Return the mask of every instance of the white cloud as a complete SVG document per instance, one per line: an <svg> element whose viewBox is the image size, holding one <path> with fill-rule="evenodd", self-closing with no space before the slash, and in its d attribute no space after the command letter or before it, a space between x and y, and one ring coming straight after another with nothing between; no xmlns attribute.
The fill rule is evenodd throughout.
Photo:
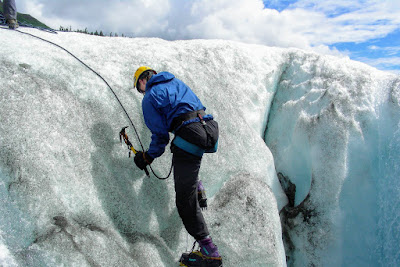
<svg viewBox="0 0 400 267"><path fill-rule="evenodd" d="M117 1L99 0L57 0L19 0L18 3L24 10L50 26L57 28L61 25L82 29L109 31L145 37L158 37L171 40L180 39L212 38L225 39L283 47L295 47L305 49L312 49L319 52L340 55L348 55L348 53L329 48L329 46L338 42L364 42L371 39L380 38L395 30L400 28L400 1L396 0L299 0L281 12L273 9L265 9L262 0L121 0Z"/></svg>
<svg viewBox="0 0 400 267"><path fill-rule="evenodd" d="M108 4L108 12L102 20L99 26L109 31L124 33L129 33L135 36L147 37L156 36L161 32L167 31L168 25L168 16L170 12L170 4L168 0L143 0L139 1L119 1L112 5Z"/></svg>
<svg viewBox="0 0 400 267"><path fill-rule="evenodd" d="M389 33L400 27L400 2L391 0L348 1L340 0L327 0L323 1L309 0L300 0L289 10L298 9L304 10L309 13L309 20L314 20L314 27L308 27L301 30L303 33L308 35L309 41L313 44L331 44L339 42L363 42L372 39L384 37Z"/></svg>
<svg viewBox="0 0 400 267"><path fill-rule="evenodd" d="M49 8L47 1L37 0L23 0L21 1L17 1L16 5L17 5L18 12L27 13L52 28L57 29L60 27L58 26L68 27L70 26L75 29L79 28L80 29L87 27L87 24L80 20L78 20L74 17L67 16L58 14L64 14L60 11L65 10L65 7L61 5L51 5ZM51 14L49 10L54 11L53 15L49 15Z"/></svg>
<svg viewBox="0 0 400 267"><path fill-rule="evenodd" d="M328 0L323 1L311 0L300 0L282 12L264 8L263 0L195 0L191 1L179 0L122 0L118 1L92 0L81 1L75 0L64 1L38 0L19 0L19 4L28 12L56 28L61 25L71 24L83 27L103 27L105 31L129 32L141 36L155 36L170 39L201 38L216 38L237 40L248 42L282 46L293 46L304 48L312 46L327 45L339 42L360 42L373 38L378 38L384 36L400 26L400 3L396 0L370 0L366 1Z"/></svg>
<svg viewBox="0 0 400 267"><path fill-rule="evenodd" d="M399 54L400 52L400 47L391 47L393 46L387 47L381 47L373 45L369 46L368 45L368 49L375 51L378 51L383 52L387 55L389 56L393 56Z"/></svg>
<svg viewBox="0 0 400 267"><path fill-rule="evenodd" d="M397 74L400 74L400 68L399 70L400 62L400 57L390 57L371 59L372 58L359 57L361 58L357 58L357 60L365 63L372 66L376 67L377 69L386 70L390 71Z"/></svg>

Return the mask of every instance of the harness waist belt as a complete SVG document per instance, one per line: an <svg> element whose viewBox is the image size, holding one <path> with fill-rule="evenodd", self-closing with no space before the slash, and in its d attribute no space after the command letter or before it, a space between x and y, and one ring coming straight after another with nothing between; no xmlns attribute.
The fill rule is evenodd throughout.
<svg viewBox="0 0 400 267"><path fill-rule="evenodd" d="M187 152L197 156L200 157L202 157L204 153L213 153L217 151L218 145L218 140L216 143L214 147L209 149L204 149L187 141L179 136L176 136L173 141L173 144L180 148L181 149Z"/></svg>
<svg viewBox="0 0 400 267"><path fill-rule="evenodd" d="M197 118L199 114L204 117L206 114L204 110L202 109L200 110L198 110L185 113L173 119L169 131L172 132L176 130L179 127L186 121Z"/></svg>

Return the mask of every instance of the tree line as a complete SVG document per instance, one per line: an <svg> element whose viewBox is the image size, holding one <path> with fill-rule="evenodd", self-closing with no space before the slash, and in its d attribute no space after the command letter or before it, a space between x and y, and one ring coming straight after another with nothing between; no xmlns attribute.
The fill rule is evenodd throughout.
<svg viewBox="0 0 400 267"><path fill-rule="evenodd" d="M102 36L119 37L118 33L114 33L110 32L110 33L106 35L100 29L100 32L96 30L95 32L89 32L87 28L84 29L86 30L82 30L76 29L78 30L72 30L72 27L66 27L60 26L59 31L68 32L75 32L87 34L91 35ZM123 33L121 36L122 37L126 37Z"/></svg>

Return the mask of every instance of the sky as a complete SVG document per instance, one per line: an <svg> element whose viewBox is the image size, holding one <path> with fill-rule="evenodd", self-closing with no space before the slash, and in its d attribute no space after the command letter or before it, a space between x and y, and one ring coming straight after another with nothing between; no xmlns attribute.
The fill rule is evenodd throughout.
<svg viewBox="0 0 400 267"><path fill-rule="evenodd" d="M28 13L53 28L59 30L60 26L92 31L100 30L107 34L111 32L134 37L156 37L168 40L195 39L223 39L270 46L293 47L346 57L366 63L379 69L400 74L400 0L237 0L74 0L16 0L18 12Z"/></svg>

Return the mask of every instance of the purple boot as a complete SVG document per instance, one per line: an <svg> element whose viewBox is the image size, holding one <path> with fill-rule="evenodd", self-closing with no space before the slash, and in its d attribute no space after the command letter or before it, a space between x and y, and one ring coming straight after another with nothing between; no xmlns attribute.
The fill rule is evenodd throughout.
<svg viewBox="0 0 400 267"><path fill-rule="evenodd" d="M219 258L221 257L219 254L217 246L213 243L211 238L209 237L204 239L198 241L198 242L200 246L200 252L205 256L211 258Z"/></svg>

